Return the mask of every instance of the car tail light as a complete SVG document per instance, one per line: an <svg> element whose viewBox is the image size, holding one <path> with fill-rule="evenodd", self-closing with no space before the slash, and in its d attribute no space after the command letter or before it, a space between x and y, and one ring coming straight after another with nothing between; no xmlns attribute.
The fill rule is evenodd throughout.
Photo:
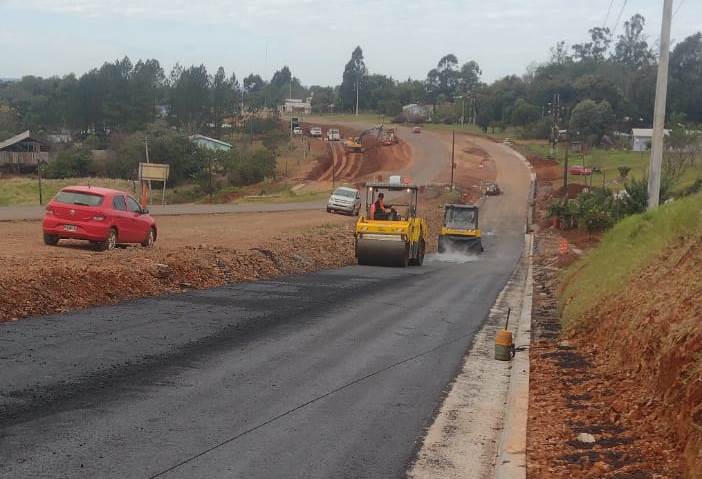
<svg viewBox="0 0 702 479"><path fill-rule="evenodd" d="M55 214L54 213L54 212L52 208L53 207L47 206L45 210L46 214L51 215Z"/></svg>
<svg viewBox="0 0 702 479"><path fill-rule="evenodd" d="M96 215L91 218L95 221L103 221L105 220L105 216L101 215Z"/></svg>

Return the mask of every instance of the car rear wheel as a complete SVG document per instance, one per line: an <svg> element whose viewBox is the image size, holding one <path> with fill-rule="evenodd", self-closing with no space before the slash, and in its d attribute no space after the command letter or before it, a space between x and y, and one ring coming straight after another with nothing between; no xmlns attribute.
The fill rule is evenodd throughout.
<svg viewBox="0 0 702 479"><path fill-rule="evenodd" d="M140 244L144 247L148 247L147 248L153 247L155 240L156 236L155 229L151 226L148 233L146 239Z"/></svg>
<svg viewBox="0 0 702 479"><path fill-rule="evenodd" d="M57 236L49 234L44 233L43 238L45 244L47 245L54 246L58 244L59 239Z"/></svg>
<svg viewBox="0 0 702 479"><path fill-rule="evenodd" d="M117 243L117 232L115 228L111 228L108 236L106 240L98 243L98 249L102 251L109 251L114 249Z"/></svg>

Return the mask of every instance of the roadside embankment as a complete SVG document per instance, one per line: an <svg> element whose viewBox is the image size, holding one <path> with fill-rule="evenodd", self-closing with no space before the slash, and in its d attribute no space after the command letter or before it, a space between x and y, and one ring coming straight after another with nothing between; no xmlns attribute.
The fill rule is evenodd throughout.
<svg viewBox="0 0 702 479"><path fill-rule="evenodd" d="M666 205L653 212L626 218L604 235L600 243L579 258L559 252L561 237L550 229L539 232L535 262L535 298L529 421L528 477L583 478L645 477L688 478L702 477L702 329L699 319L702 314L702 196L697 195Z"/></svg>
<svg viewBox="0 0 702 479"><path fill-rule="evenodd" d="M598 345L600 354L607 359L612 370L625 370L628 375L647 388L642 414L649 414L653 420L659 417L669 424L677 441L674 445L684 456L684 465L687 477L702 477L702 323L702 195L696 195L662 207L655 211L626 219L604 236L601 245L566 271L561 292L561 306L564 325L577 337L584 337ZM626 404L625 413L636 414L637 408Z"/></svg>

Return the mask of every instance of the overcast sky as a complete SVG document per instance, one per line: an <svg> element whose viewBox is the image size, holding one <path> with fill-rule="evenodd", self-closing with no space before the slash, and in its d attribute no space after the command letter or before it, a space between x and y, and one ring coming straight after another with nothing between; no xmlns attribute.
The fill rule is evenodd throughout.
<svg viewBox="0 0 702 479"><path fill-rule="evenodd" d="M204 63L212 73L220 65L240 78L253 71L269 78L276 69L286 64L305 85L340 83L344 66L356 44L362 46L369 71L404 79L410 77L422 79L445 53L455 53L461 62L474 59L481 65L484 80L489 81L508 74L522 74L530 63L547 60L549 48L561 39L574 44L586 39L589 27L604 25L614 28L622 6L626 4L616 31L620 34L623 21L638 11L646 17L649 43L656 44L659 36L663 0L354 0L0 0L0 77L16 78L28 74L47 76L74 73L79 75L105 61L129 56L134 61L140 58L157 58L168 73L175 62L187 65ZM673 39L679 41L702 28L702 0L675 0L674 10L680 7L673 21Z"/></svg>

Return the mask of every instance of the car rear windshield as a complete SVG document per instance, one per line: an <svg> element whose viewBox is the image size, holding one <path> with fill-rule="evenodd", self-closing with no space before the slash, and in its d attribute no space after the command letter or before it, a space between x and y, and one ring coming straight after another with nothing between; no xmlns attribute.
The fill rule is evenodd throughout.
<svg viewBox="0 0 702 479"><path fill-rule="evenodd" d="M54 200L60 203L87 206L98 206L102 203L103 197L99 195L87 193L70 191L60 191L56 196Z"/></svg>
<svg viewBox="0 0 702 479"><path fill-rule="evenodd" d="M334 193L335 196L341 196L351 198L355 198L355 192L350 190L342 189L337 189Z"/></svg>

